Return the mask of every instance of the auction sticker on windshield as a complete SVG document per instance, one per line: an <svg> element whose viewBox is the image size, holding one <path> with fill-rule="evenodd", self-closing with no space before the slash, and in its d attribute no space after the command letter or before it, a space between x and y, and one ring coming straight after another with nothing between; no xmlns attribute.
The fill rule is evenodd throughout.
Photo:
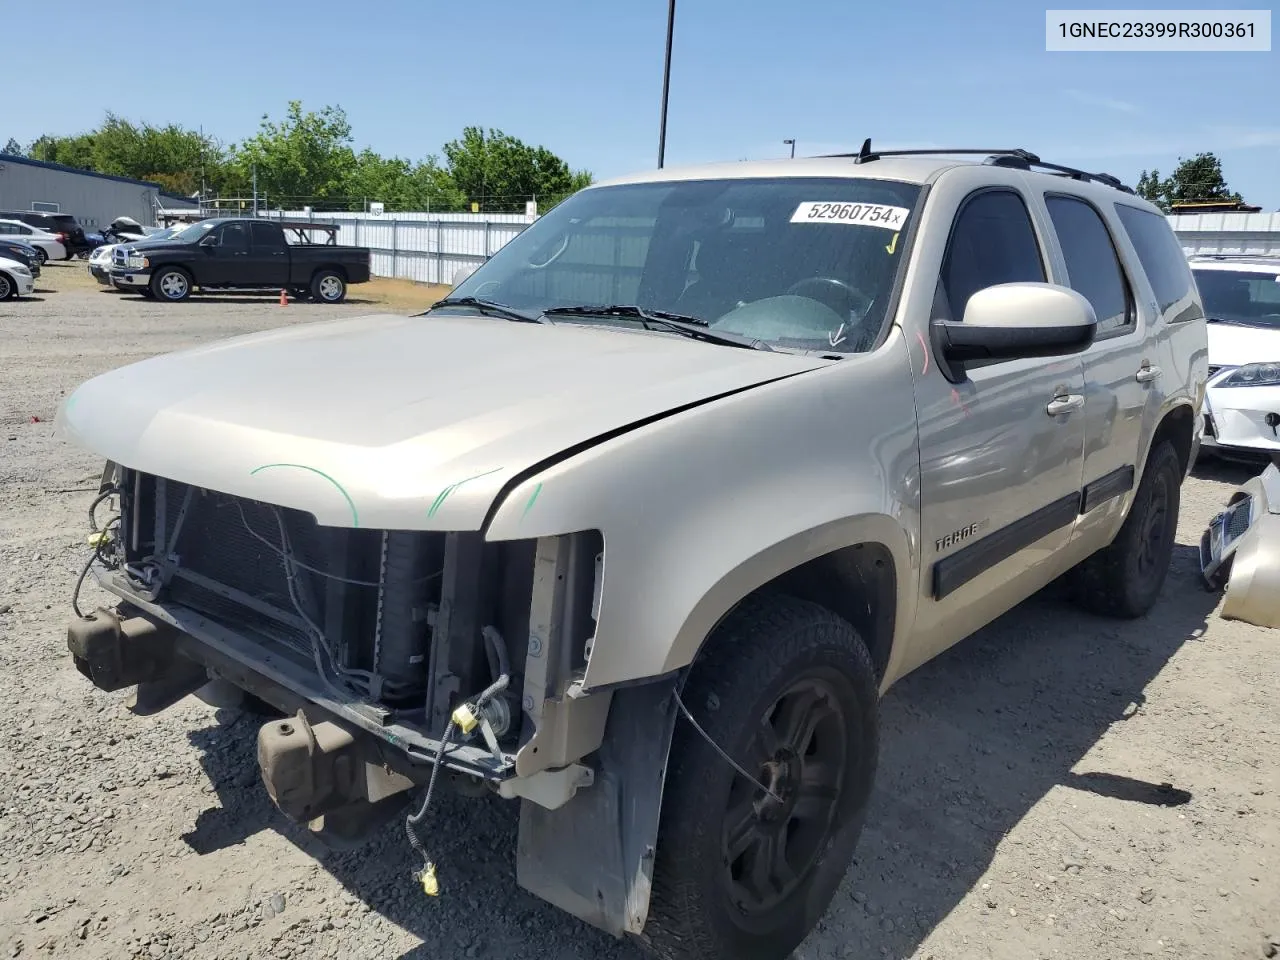
<svg viewBox="0 0 1280 960"><path fill-rule="evenodd" d="M836 223L876 226L895 231L899 230L910 212L908 208L878 204L837 202L806 201L799 204L791 218L791 222Z"/></svg>

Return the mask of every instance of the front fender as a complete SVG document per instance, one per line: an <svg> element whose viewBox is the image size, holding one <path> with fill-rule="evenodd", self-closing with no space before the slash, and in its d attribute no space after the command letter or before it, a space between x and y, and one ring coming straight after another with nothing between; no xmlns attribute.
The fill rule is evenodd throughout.
<svg viewBox="0 0 1280 960"><path fill-rule="evenodd" d="M587 449L522 480L505 495L485 531L490 540L551 536L574 530L599 529L604 539L603 581L596 634L582 686L586 690L660 675L689 664L709 630L743 595L798 564L843 546L872 539L891 550L901 583L895 629L901 636L913 619L912 573L918 564L918 442L908 353L897 329L875 353L856 356L695 407Z"/></svg>

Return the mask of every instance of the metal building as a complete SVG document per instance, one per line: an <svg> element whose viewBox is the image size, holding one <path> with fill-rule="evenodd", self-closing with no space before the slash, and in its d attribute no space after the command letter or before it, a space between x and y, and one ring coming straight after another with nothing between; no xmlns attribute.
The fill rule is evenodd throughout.
<svg viewBox="0 0 1280 960"><path fill-rule="evenodd" d="M86 230L104 227L117 217L128 216L147 226L154 226L157 207L168 205L161 197L162 191L158 184L117 176L96 173L58 164L0 153L0 210L31 210L73 214Z"/></svg>

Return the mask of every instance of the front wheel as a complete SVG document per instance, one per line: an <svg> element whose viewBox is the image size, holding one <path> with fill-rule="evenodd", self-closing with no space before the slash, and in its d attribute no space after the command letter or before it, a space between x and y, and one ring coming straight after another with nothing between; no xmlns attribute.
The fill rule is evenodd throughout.
<svg viewBox="0 0 1280 960"><path fill-rule="evenodd" d="M0 273L0 301L11 299L16 297L17 293L17 286L7 274Z"/></svg>
<svg viewBox="0 0 1280 960"><path fill-rule="evenodd" d="M1073 587L1076 602L1088 611L1099 615L1129 619L1145 615L1154 604L1166 579L1174 547L1179 510L1182 475L1181 461L1172 444L1164 441L1152 451L1125 521L1113 542L1084 561L1072 571Z"/></svg>
<svg viewBox="0 0 1280 960"><path fill-rule="evenodd" d="M313 277L310 290L313 298L319 302L335 304L344 301L346 294L346 282L344 277L337 271L330 269L320 271Z"/></svg>
<svg viewBox="0 0 1280 960"><path fill-rule="evenodd" d="M176 267L162 267L153 275L149 288L156 298L171 302L179 302L188 299L191 294L191 280L189 275L181 269Z"/></svg>
<svg viewBox="0 0 1280 960"><path fill-rule="evenodd" d="M692 669L681 697L706 734L752 776L751 781L725 762L685 718L679 719L671 754L654 870L650 911L641 939L650 952L670 960L783 959L795 949L822 916L849 865L862 827L878 756L878 681L867 648L851 625L820 606L788 597L751 597L725 619Z"/></svg>

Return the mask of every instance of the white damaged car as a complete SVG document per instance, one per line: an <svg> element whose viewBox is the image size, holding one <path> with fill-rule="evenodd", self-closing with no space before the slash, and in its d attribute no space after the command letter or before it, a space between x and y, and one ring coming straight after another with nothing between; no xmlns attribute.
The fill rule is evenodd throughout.
<svg viewBox="0 0 1280 960"><path fill-rule="evenodd" d="M1189 258L1193 274L1201 294L1208 322L1209 370L1202 451L1228 456L1266 456L1280 452L1280 257L1250 257L1202 256Z"/></svg>

